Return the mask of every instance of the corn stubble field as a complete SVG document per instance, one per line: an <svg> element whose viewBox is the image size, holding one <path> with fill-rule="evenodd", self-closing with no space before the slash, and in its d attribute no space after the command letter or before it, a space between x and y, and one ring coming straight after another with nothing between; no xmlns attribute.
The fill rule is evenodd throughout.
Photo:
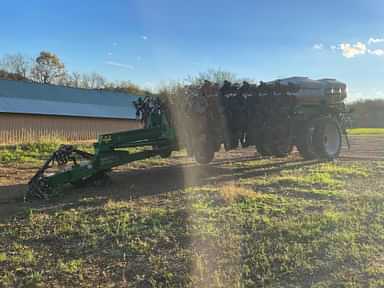
<svg viewBox="0 0 384 288"><path fill-rule="evenodd" d="M352 138L352 150L335 162L324 163L303 161L297 154L284 158L261 159L251 148L218 155L217 160L206 166L199 166L181 152L166 160L158 158L138 162L115 169L111 175L113 184L108 187L64 188L64 195L48 202L22 203L19 198L28 179L54 147L44 144L27 146L1 152L0 185L0 287L384 287L384 149L382 136L359 137Z"/></svg>

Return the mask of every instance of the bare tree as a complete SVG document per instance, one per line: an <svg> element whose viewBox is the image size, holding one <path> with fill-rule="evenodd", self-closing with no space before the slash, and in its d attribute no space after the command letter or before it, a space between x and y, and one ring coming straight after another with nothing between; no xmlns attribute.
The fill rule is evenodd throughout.
<svg viewBox="0 0 384 288"><path fill-rule="evenodd" d="M33 79L38 82L46 84L49 83L55 83L56 80L59 79L65 75L65 66L61 61L58 56L50 52L42 51L35 61L35 64L32 69L31 74Z"/></svg>
<svg viewBox="0 0 384 288"><path fill-rule="evenodd" d="M188 76L186 80L186 82L194 84L200 84L205 80L211 81L212 82L223 83L225 80L233 82L237 80L237 78L235 74L230 72L218 69L218 70L211 69L206 72L202 72L200 73L196 76Z"/></svg>
<svg viewBox="0 0 384 288"><path fill-rule="evenodd" d="M114 88L113 90L121 92L130 93L138 95L144 95L146 91L144 91L137 85L129 81L122 81L114 84Z"/></svg>
<svg viewBox="0 0 384 288"><path fill-rule="evenodd" d="M64 72L64 74L58 77L53 81L51 83L56 85L60 85L70 87L75 87L72 85L73 81L73 80L70 74L66 72Z"/></svg>
<svg viewBox="0 0 384 288"><path fill-rule="evenodd" d="M81 88L81 74L76 72L74 72L68 77L70 78L70 82L69 86L77 88Z"/></svg>
<svg viewBox="0 0 384 288"><path fill-rule="evenodd" d="M2 70L0 68L0 79L13 80L26 80L28 79L19 74L12 73L6 72L8 71Z"/></svg>
<svg viewBox="0 0 384 288"><path fill-rule="evenodd" d="M92 88L91 85L91 79L89 74L81 74L80 77L80 84L78 88L90 89Z"/></svg>
<svg viewBox="0 0 384 288"><path fill-rule="evenodd" d="M107 82L104 76L103 76L99 74L94 72L95 73L92 73L88 76L89 86L92 89L101 89L105 88L106 82Z"/></svg>
<svg viewBox="0 0 384 288"><path fill-rule="evenodd" d="M26 79L28 75L31 67L31 61L26 57L19 53L17 54L6 54L0 61L0 66L1 68L9 73L16 74L21 76Z"/></svg>

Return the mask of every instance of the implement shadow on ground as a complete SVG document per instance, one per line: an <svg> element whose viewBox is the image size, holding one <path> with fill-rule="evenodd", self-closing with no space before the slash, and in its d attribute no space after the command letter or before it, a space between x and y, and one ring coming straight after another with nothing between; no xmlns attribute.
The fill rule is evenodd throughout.
<svg viewBox="0 0 384 288"><path fill-rule="evenodd" d="M0 198L0 218L6 217L10 217L29 208L33 208L41 210L69 209L84 205L78 201L84 198L89 197L97 198L92 202L87 204L92 206L101 205L109 199L116 200L132 200L144 197L163 194L174 191L181 190L191 187L205 185L219 185L226 182L236 180L241 177L243 179L277 173L283 170L288 170L319 163L319 161L307 161L284 158L275 163L257 164L247 167L222 167L226 164L241 163L264 159L260 157L258 157L217 160L209 165L200 165L196 164L167 166L131 171L114 171L110 174L112 182L108 187L94 187L74 188L71 186L65 187L62 192L62 196L47 202L41 201L35 201L31 203L23 203L22 199L27 187L26 185L0 186L0 195L14 195L12 199L6 200L4 197Z"/></svg>

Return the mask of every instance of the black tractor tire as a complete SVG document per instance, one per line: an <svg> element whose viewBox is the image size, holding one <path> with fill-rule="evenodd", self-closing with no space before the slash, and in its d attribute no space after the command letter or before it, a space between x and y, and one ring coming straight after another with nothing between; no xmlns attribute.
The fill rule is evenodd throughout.
<svg viewBox="0 0 384 288"><path fill-rule="evenodd" d="M267 138L269 143L270 143L270 149L273 156L278 157L287 157L288 155L292 150L292 141L290 133L289 121L283 122L279 121L281 122L276 122L273 127L275 127L269 131L269 134Z"/></svg>
<svg viewBox="0 0 384 288"><path fill-rule="evenodd" d="M209 137L213 135L202 134L201 136L196 139L195 138L194 147L194 157L197 162L204 165L210 163L213 159L215 154L215 150L217 147L217 142L214 141L216 140Z"/></svg>
<svg viewBox="0 0 384 288"><path fill-rule="evenodd" d="M256 145L256 149L258 153L262 156L271 156L273 155L269 148L265 143L257 143Z"/></svg>
<svg viewBox="0 0 384 288"><path fill-rule="evenodd" d="M172 152L172 150L170 149L165 149L165 150L160 152L160 154L159 154L161 158L169 158L171 156Z"/></svg>
<svg viewBox="0 0 384 288"><path fill-rule="evenodd" d="M233 137L231 140L231 149L237 149L239 146L239 138L237 137Z"/></svg>
<svg viewBox="0 0 384 288"><path fill-rule="evenodd" d="M284 141L287 143L284 143L284 142L271 144L271 154L276 157L280 158L287 157L293 150L293 145L286 141Z"/></svg>
<svg viewBox="0 0 384 288"><path fill-rule="evenodd" d="M232 134L231 138L224 141L224 145L225 151L233 150L238 148L239 144L239 138L238 138L233 135Z"/></svg>
<svg viewBox="0 0 384 288"><path fill-rule="evenodd" d="M170 148L165 147L167 148L165 148L158 145L154 145L151 147L155 150L158 150L159 152L158 156L159 155L162 158L168 158L170 157L172 153L172 149Z"/></svg>
<svg viewBox="0 0 384 288"><path fill-rule="evenodd" d="M204 165L208 164L212 161L214 157L215 151L212 149L206 148L208 149L200 149L197 151L195 151L195 155L194 156L196 161L200 164Z"/></svg>
<svg viewBox="0 0 384 288"><path fill-rule="evenodd" d="M232 149L231 144L232 141L230 133L229 134L228 130L225 130L224 133L223 142L225 151L228 151Z"/></svg>
<svg viewBox="0 0 384 288"><path fill-rule="evenodd" d="M319 159L323 159L332 160L338 157L340 153L342 144L342 132L340 127L337 121L329 117L325 117L317 120L315 132L313 138L313 144Z"/></svg>
<svg viewBox="0 0 384 288"><path fill-rule="evenodd" d="M301 156L306 160L312 160L318 158L313 142L314 135L316 128L316 121L310 121L308 124L303 127L301 131L297 137L297 141L296 146Z"/></svg>
<svg viewBox="0 0 384 288"><path fill-rule="evenodd" d="M275 147L273 147L272 150L272 155L278 158L282 158L287 157L289 153L288 149L283 149Z"/></svg>

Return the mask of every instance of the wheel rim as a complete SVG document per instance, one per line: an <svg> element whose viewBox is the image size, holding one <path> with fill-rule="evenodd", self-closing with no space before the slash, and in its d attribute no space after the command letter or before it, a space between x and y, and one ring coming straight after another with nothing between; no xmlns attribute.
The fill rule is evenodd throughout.
<svg viewBox="0 0 384 288"><path fill-rule="evenodd" d="M341 142L339 130L337 126L331 123L328 123L324 129L323 140L324 149L327 155L332 156L336 155L338 152L340 148Z"/></svg>

